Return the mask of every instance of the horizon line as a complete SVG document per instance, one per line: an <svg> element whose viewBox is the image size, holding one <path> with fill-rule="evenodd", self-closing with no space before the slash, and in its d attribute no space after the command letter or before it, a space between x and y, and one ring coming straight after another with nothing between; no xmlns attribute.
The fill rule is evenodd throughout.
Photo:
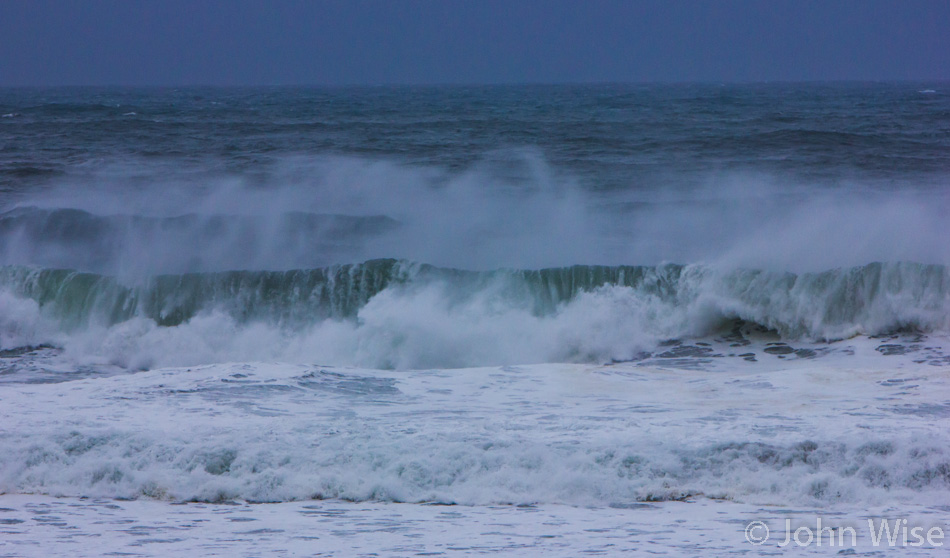
<svg viewBox="0 0 950 558"><path fill-rule="evenodd" d="M0 84L0 89L53 89L57 88L92 89L136 88L145 89L214 88L226 89L297 88L331 89L370 88L400 88L501 87L564 86L645 86L656 85L677 86L697 85L716 86L745 85L814 85L845 84L920 84L924 83L945 84L950 83L950 77L944 78L856 79L813 79L739 80L657 80L627 81L617 80L587 81L463 82L393 82L365 83L357 82L336 84L307 82L243 84L189 83L175 83L163 84L159 83L139 84L108 83L100 84L18 84L12 85Z"/></svg>

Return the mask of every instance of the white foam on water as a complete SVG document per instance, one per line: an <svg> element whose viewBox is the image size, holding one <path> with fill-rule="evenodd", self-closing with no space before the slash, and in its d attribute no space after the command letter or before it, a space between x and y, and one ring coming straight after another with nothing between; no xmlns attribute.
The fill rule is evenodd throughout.
<svg viewBox="0 0 950 558"><path fill-rule="evenodd" d="M815 360L786 360L762 353L759 364L734 360L722 370L699 371L620 364L610 366L558 365L392 372L285 364L233 364L159 370L56 384L4 386L0 491L100 497L153 497L162 499L279 501L314 498L475 504L542 503L598 506L702 495L748 503L789 505L941 503L950 495L950 457L943 420L950 412L950 378L947 367L916 364L911 357L893 357L892 366L881 368L875 342L854 340L838 354Z"/></svg>
<svg viewBox="0 0 950 558"><path fill-rule="evenodd" d="M285 274L266 280L252 275L169 277L160 285L137 291L98 276L61 274L51 279L38 279L33 271L13 270L0 300L6 310L0 328L4 348L46 344L63 348L63 359L81 366L110 364L133 369L263 360L404 369L560 362L605 362L634 359L668 339L693 340L731 335L736 319L769 330L784 340L821 349L830 341L902 331L928 332L939 337L950 328L950 281L946 267L911 264L879 264L858 268L798 275L750 270L724 271L702 266L616 270L639 278L629 285L600 285L588 275L605 272L594 268L555 270L543 277L531 272L500 272L453 280L455 270L435 270L398 280L390 278L393 269L419 267L392 262L379 268L356 268L315 280ZM351 305L353 314L327 317L332 301L339 298ZM377 291L369 291L364 302L355 302L352 292L367 292L365 284L386 280ZM160 326L163 319L180 312L179 321ZM587 290L577 285L581 280L596 285ZM117 309L129 309L117 319Z"/></svg>
<svg viewBox="0 0 950 558"><path fill-rule="evenodd" d="M784 177L726 173L669 188L663 183L598 194L528 149L457 170L360 157L286 157L254 177L230 175L217 168L181 168L131 161L95 166L78 179L74 168L61 186L19 200L19 206L77 209L118 218L198 216L185 230L154 237L132 234L96 239L88 252L47 239L11 235L2 262L53 267L66 261L134 286L164 272L313 267L315 243L333 238L286 238L290 213L391 218L398 228L334 248L334 263L394 256L459 269L533 268L587 263L649 265L672 261L687 264L681 295L670 301L616 285L586 291L544 314L500 296L493 286L460 296L443 281L382 290L349 319L296 324L242 318L224 305L209 304L180 324L165 328L142 315L68 328L51 307L6 291L0 293L0 349L48 344L52 369L152 370L52 384L8 383L0 394L0 501L30 518L4 523L14 556L36 551L29 538L61 524L154 554L158 543L190 555L233 545L233 536L253 539L249 554L289 548L308 553L309 510L381 526L379 530L320 531L331 552L344 554L354 546L383 555L449 549L445 532L472 537L459 552L553 553L616 552L658 544L673 554L694 555L697 547L732 552L747 550L737 518L779 520L776 505L858 519L865 509L944 518L950 489L950 441L943 424L950 413L946 271L949 197L922 184L790 184ZM201 537L168 535L163 528L117 531L103 517L143 522L150 513L177 519L176 509L216 526ZM883 261L883 282L864 283L845 272L810 277L787 289L782 273L863 266ZM722 324L737 317L776 331L732 348ZM237 531L214 519L251 508L266 531ZM211 224L222 224L212 243L189 247L180 240ZM528 516L568 526L561 545L549 544L547 527ZM926 332L917 340L867 338L901 328ZM676 344L663 356L662 342L673 337L700 355L681 359ZM765 270L742 284L720 280L745 270ZM73 538L71 552L81 555L101 552ZM427 541L392 543L392 529ZM275 504L225 506L231 499ZM938 264L929 272L902 260ZM698 347L700 338L713 344L707 357ZM642 514L636 505L662 500ZM290 542L267 529L292 532ZM694 518L698 529L677 527Z"/></svg>
<svg viewBox="0 0 950 558"><path fill-rule="evenodd" d="M945 533L950 525L950 512L924 506L889 507L773 508L702 499L619 508L590 508L550 505L527 506L440 506L334 501L268 504L231 503L174 505L150 500L124 501L43 497L32 495L0 495L0 555L26 557L67 554L77 557L101 556L105 551L143 556L255 556L283 554L333 556L380 555L396 557L425 555L478 556L485 555L574 557L585 554L618 556L648 553L676 557L742 555L769 556L790 551L801 556L826 556L831 553L885 556L945 556L945 546L905 546L899 536L893 545L875 541L866 521L908 521L910 528L939 529ZM822 527L847 534L843 536L824 534L820 545L814 538L808 546L798 546L794 539L786 547L786 520L794 531L803 527L816 533L819 519ZM768 540L758 546L748 543L744 529L755 521L770 529ZM799 533L799 541L807 541L807 531ZM851 538L845 528L853 529L857 537ZM764 536L762 527L750 534ZM941 544L934 531L932 541Z"/></svg>

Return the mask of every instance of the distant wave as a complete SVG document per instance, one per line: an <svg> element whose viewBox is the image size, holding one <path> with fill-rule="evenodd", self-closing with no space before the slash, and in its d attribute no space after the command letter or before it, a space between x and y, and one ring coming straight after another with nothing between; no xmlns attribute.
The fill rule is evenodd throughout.
<svg viewBox="0 0 950 558"><path fill-rule="evenodd" d="M133 279L156 275L214 271L309 269L390 257L461 269L542 268L587 264L715 263L734 268L811 271L903 260L947 265L950 261L947 214L950 200L941 189L908 176L883 184L870 181L831 187L783 176L755 176L732 172L699 177L697 185L677 175L636 182L636 187L590 191L594 183L550 163L544 153L527 149L498 151L477 164L459 169L440 165L412 165L398 159L367 156L317 156L279 157L272 163L232 174L208 163L183 164L177 158L119 159L82 171L67 169L44 189L12 196L0 214L0 264L72 269ZM923 161L914 147L915 165L941 165L939 156ZM773 140L745 133L754 143ZM905 156L891 149L886 160ZM9 172L34 172L14 165ZM824 159L825 149L808 152Z"/></svg>
<svg viewBox="0 0 950 558"><path fill-rule="evenodd" d="M67 267L85 270L113 270L136 265L143 260L170 272L193 271L196 262L213 256L220 266L247 264L248 253L270 254L272 261L284 257L321 265L343 251L352 250L368 238L393 230L400 224L386 216L357 216L290 211L274 216L209 215L187 214L165 217L134 215L96 215L80 209L23 207L0 213L0 257L10 263L26 262L47 267ZM148 251L147 257L141 256L141 251Z"/></svg>

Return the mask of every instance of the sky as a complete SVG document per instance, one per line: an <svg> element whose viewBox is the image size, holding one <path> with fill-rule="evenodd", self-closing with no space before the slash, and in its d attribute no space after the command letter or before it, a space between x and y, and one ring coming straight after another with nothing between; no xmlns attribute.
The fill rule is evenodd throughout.
<svg viewBox="0 0 950 558"><path fill-rule="evenodd" d="M333 85L615 82L711 82L883 80L950 80L950 0L380 0L0 0L0 86L91 85Z"/></svg>

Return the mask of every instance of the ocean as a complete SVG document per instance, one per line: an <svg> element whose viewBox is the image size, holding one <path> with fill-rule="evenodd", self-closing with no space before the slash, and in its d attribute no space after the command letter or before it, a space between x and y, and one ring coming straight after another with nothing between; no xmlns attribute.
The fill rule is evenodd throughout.
<svg viewBox="0 0 950 558"><path fill-rule="evenodd" d="M851 554L942 556L950 512L950 83L880 83L458 86L329 88L0 88L0 556L199 555L253 556L696 555Z"/></svg>

